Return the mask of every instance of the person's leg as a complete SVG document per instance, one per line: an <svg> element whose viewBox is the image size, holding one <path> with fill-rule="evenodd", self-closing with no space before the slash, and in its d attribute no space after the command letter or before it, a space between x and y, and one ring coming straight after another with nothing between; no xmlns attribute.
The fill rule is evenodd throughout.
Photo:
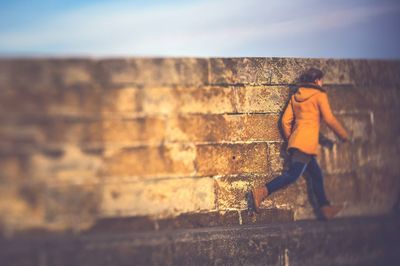
<svg viewBox="0 0 400 266"><path fill-rule="evenodd" d="M289 169L281 175L277 177L273 180L259 187L252 188L248 195L249 195L248 200L249 198L250 205L254 206L256 212L258 212L261 203L268 195L277 190L287 185L292 182L294 182L297 178L303 174L310 159L307 155L301 152L296 149L292 149L290 153L291 153L291 163Z"/></svg>
<svg viewBox="0 0 400 266"><path fill-rule="evenodd" d="M307 166L307 163L300 162L296 161L295 161L290 164L289 169L282 174L266 184L267 189L269 194L274 192L287 185L293 182L299 177L302 175L305 170Z"/></svg>
<svg viewBox="0 0 400 266"><path fill-rule="evenodd" d="M330 203L327 198L325 193L324 186L322 170L321 170L315 157L313 157L308 164L306 170L310 175L312 184L313 191L317 199L317 200L319 207L321 207L325 205L330 205Z"/></svg>

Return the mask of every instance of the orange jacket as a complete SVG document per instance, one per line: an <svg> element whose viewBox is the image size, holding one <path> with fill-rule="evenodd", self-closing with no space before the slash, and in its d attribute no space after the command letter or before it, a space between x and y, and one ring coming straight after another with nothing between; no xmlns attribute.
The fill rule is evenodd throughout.
<svg viewBox="0 0 400 266"><path fill-rule="evenodd" d="M328 99L327 93L320 87L312 84L313 85L305 85L299 88L295 94L291 98L287 107L284 112L282 119L282 125L285 137L288 141L287 150L292 147L297 148L307 154L318 155L319 131L321 116L330 128L343 140L349 140L349 135L332 113Z"/></svg>

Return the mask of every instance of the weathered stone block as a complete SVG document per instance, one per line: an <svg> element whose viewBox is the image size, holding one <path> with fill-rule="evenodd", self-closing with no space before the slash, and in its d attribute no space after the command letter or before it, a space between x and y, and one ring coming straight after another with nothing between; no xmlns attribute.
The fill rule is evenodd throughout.
<svg viewBox="0 0 400 266"><path fill-rule="evenodd" d="M3 135L4 139L13 142L24 144L25 147L29 147L29 141L36 145L35 147L40 150L40 146L47 146L51 145L55 146L72 145L96 145L101 146L103 139L103 130L102 121L98 118L70 117L33 116L31 117L23 117L16 119L13 121L5 121L4 124L0 130L0 135Z"/></svg>
<svg viewBox="0 0 400 266"><path fill-rule="evenodd" d="M353 141L371 141L373 138L373 130L371 113L366 113L342 114L335 115L339 122L341 123L352 138ZM328 126L325 122L322 122L320 130L321 134L333 141L340 142L339 138Z"/></svg>
<svg viewBox="0 0 400 266"><path fill-rule="evenodd" d="M41 153L36 153L32 155L29 161L29 177L35 180L40 180L46 183L55 185L56 184L65 184L69 185L74 184L93 184L99 182L99 174L102 167L102 160L101 156L84 153L79 147L72 145L66 145L64 146L45 146L41 147Z"/></svg>
<svg viewBox="0 0 400 266"><path fill-rule="evenodd" d="M358 200L358 204L371 205L379 206L383 209L381 213L389 212L392 210L398 199L400 191L400 179L396 177L398 177L398 173L396 169L391 167L385 167L381 168L377 167L367 167L363 168L357 169L357 177L358 177L356 190L360 193Z"/></svg>
<svg viewBox="0 0 400 266"><path fill-rule="evenodd" d="M192 86L151 86L147 87L120 85L115 88L104 90L102 112L105 116L117 113L124 115L131 115L134 113L157 114L194 113L228 113L235 112L235 101L234 88L228 87Z"/></svg>
<svg viewBox="0 0 400 266"><path fill-rule="evenodd" d="M123 86L121 87L104 89L102 92L101 108L101 112L103 116L111 115L115 113L130 114L137 112L139 112L142 104L142 100L140 96L142 91L136 87L132 86Z"/></svg>
<svg viewBox="0 0 400 266"><path fill-rule="evenodd" d="M211 227L218 226L235 226L239 225L239 215L238 211L210 211L212 212L190 213L183 213L175 217L170 218L166 218L157 220L158 228L160 230L165 230L191 228Z"/></svg>
<svg viewBox="0 0 400 266"><path fill-rule="evenodd" d="M235 89L237 100L236 104L236 108L237 112L245 113L252 112L263 112L267 113L271 112L276 113L281 113L289 100L289 93L291 89L287 86L257 86L253 87L248 86L244 87L238 87Z"/></svg>
<svg viewBox="0 0 400 266"><path fill-rule="evenodd" d="M266 60L262 58L214 58L210 60L210 83L213 84L264 84L262 83L272 84L273 80L273 69L270 68L269 60Z"/></svg>
<svg viewBox="0 0 400 266"><path fill-rule="evenodd" d="M129 83L143 85L164 85L183 84L187 85L200 84L208 84L208 61L205 59L188 58L184 59L166 59L162 58L142 59L137 58L135 59L107 59L98 61L99 75L109 83L119 84L124 83Z"/></svg>
<svg viewBox="0 0 400 266"><path fill-rule="evenodd" d="M12 120L5 118L0 118L2 125L0 129L0 139L6 141L19 143L27 148L31 143L35 145L60 144L64 144L69 143L78 144L86 142L95 141L95 139L90 139L90 131L93 127L92 125L95 119L76 118L60 116L55 116L55 117L43 115L34 115L30 116L25 116L16 117ZM100 128L97 128L96 132L101 132Z"/></svg>
<svg viewBox="0 0 400 266"><path fill-rule="evenodd" d="M196 164L196 168L199 175L218 175L241 174L247 173L260 174L265 174L268 170L268 164L267 143L252 143L250 144L222 144L200 145L196 146L197 153Z"/></svg>
<svg viewBox="0 0 400 266"><path fill-rule="evenodd" d="M379 111L373 111L373 119L374 123L373 128L374 133L376 136L377 141L391 142L394 146L395 143L399 143L400 135L400 128L399 109L396 111L385 111L387 112Z"/></svg>
<svg viewBox="0 0 400 266"><path fill-rule="evenodd" d="M180 84L194 84L209 85L209 59L191 58L183 58L179 60L180 65L179 63Z"/></svg>
<svg viewBox="0 0 400 266"><path fill-rule="evenodd" d="M100 219L89 229L84 233L90 235L98 233L123 233L127 231L134 232L184 229L208 227L223 226L239 226L239 211L233 210L227 211L217 211L195 212L182 213L176 216L172 217L159 218L148 216L111 217L109 217Z"/></svg>
<svg viewBox="0 0 400 266"><path fill-rule="evenodd" d="M327 197L331 204L345 204L351 207L351 206L357 204L361 199L361 201L368 197L368 194L365 194L365 191L360 190L360 186L362 183L358 176L357 171L352 172L332 174L328 174L324 175L324 186Z"/></svg>
<svg viewBox="0 0 400 266"><path fill-rule="evenodd" d="M366 142L360 143L354 151L355 158L355 162L358 167L362 167L366 166L370 167L374 167L382 169L397 169L398 161L398 155L400 151L400 142L383 140L383 139L377 142Z"/></svg>
<svg viewBox="0 0 400 266"><path fill-rule="evenodd" d="M215 209L214 181L212 178L189 178L169 179L142 181L131 183L105 183L103 189L103 195L101 203L101 210L102 216L116 216L151 215L159 217L166 217L184 212L207 210L211 210Z"/></svg>
<svg viewBox="0 0 400 266"><path fill-rule="evenodd" d="M179 86L174 88L164 87L151 87L140 90L141 110L145 113L160 113L164 114L177 113L220 113L235 112L235 98L234 89L229 87L211 87L207 86L189 87Z"/></svg>
<svg viewBox="0 0 400 266"><path fill-rule="evenodd" d="M375 168L372 166L359 167L356 171L350 173L342 174L326 175L325 182L326 192L331 203L336 204L344 204L345 207L338 216L360 216L365 214L374 215L391 212L398 200L399 190L399 180L393 176L397 176L396 170L385 168Z"/></svg>
<svg viewBox="0 0 400 266"><path fill-rule="evenodd" d="M370 110L369 102L366 99L365 95L368 93L375 95L375 92L379 92L376 90L369 92L369 90L351 85L342 85L340 86L330 85L323 86L327 91L329 101L332 111L336 112L341 111L361 111Z"/></svg>
<svg viewBox="0 0 400 266"><path fill-rule="evenodd" d="M133 232L154 231L156 228L154 219L148 216L137 216L133 217L110 217L98 219L95 224L85 231L86 234L107 233L128 232L126 231Z"/></svg>
<svg viewBox="0 0 400 266"><path fill-rule="evenodd" d="M26 60L22 59L14 60L9 60L5 59L0 62L1 73L0 84L2 88L2 92L0 108L10 113L17 114L30 114L35 113L46 114L46 113L71 115L84 114L96 115L99 111L100 94L100 90L97 85L98 81L93 78L94 66L92 61L88 60L70 59L36 59Z"/></svg>
<svg viewBox="0 0 400 266"><path fill-rule="evenodd" d="M114 118L104 119L91 124L87 132L88 140L96 142L100 142L105 145L110 144L123 144L127 145L131 144L155 142L156 143L161 143L165 136L165 122L163 117L146 116L135 118Z"/></svg>
<svg viewBox="0 0 400 266"><path fill-rule="evenodd" d="M360 84L365 85L372 84L389 85L400 84L400 79L398 75L400 68L400 63L396 61L374 60L323 59L280 58L279 58L212 58L210 61L210 84L250 84L254 85L269 84L293 84L304 71L310 67L316 67L321 69L325 74L325 84Z"/></svg>
<svg viewBox="0 0 400 266"><path fill-rule="evenodd" d="M328 86L326 87L332 110L344 112L357 112L381 110L392 110L399 109L400 96L400 92L398 85L386 86L377 85L369 86L355 86L351 85L335 86Z"/></svg>
<svg viewBox="0 0 400 266"><path fill-rule="evenodd" d="M370 85L378 85L382 86L399 85L400 81L400 77L398 74L400 70L400 62L393 60L354 60L349 59L345 60L340 60L342 65L347 65L347 71L351 84ZM338 76L336 72L332 71L332 79Z"/></svg>
<svg viewBox="0 0 400 266"><path fill-rule="evenodd" d="M104 159L104 167L102 173L103 176L116 176L120 175L125 176L129 175L134 176L178 176L193 175L195 172L195 167L196 149L193 144L183 143L177 143L175 144L169 144L155 147L149 146L141 146L128 148L124 148L116 150L111 150L111 147L107 150Z"/></svg>
<svg viewBox="0 0 400 266"><path fill-rule="evenodd" d="M342 173L349 172L353 171L356 167L356 157L355 153L359 146L355 143L335 143L331 149L326 147L321 147L321 153L319 158L319 162L321 167L325 173L333 174L334 173Z"/></svg>
<svg viewBox="0 0 400 266"><path fill-rule="evenodd" d="M242 224L246 225L251 224L261 224L276 223L293 221L294 219L292 210L278 209L274 208L272 209L260 209L260 213L254 216L250 217L248 215L247 210L245 210L241 211L242 223Z"/></svg>
<svg viewBox="0 0 400 266"><path fill-rule="evenodd" d="M263 184L266 180L266 176L256 175L238 175L236 176L224 176L216 178L216 183L217 187L216 191L217 199L218 209L222 210L235 208L236 209L246 209L247 205L245 195L255 184Z"/></svg>
<svg viewBox="0 0 400 266"><path fill-rule="evenodd" d="M217 142L226 141L272 141L281 139L277 126L279 117L277 115L257 114L251 114L247 115L182 115L168 121L170 128L168 139L172 140Z"/></svg>
<svg viewBox="0 0 400 266"><path fill-rule="evenodd" d="M1 110L8 113L12 113L14 116L19 115L50 115L55 116L59 115L76 116L84 115L85 116L98 116L101 109L101 92L99 88L92 84L80 85L64 89L32 90L28 88L24 90L20 89L15 89L4 93L0 96Z"/></svg>
<svg viewBox="0 0 400 266"><path fill-rule="evenodd" d="M16 89L20 89L36 91L41 90L51 90L65 88L78 85L86 85L98 81L94 78L95 70L95 61L84 59L62 59L0 59L0 71L1 69L0 83L2 87L12 87Z"/></svg>
<svg viewBox="0 0 400 266"><path fill-rule="evenodd" d="M97 117L100 115L102 98L102 90L98 86L90 84L91 85L81 85L57 91L56 93L49 101L47 104L47 113L54 115L59 114L63 115L78 116L83 115L81 116Z"/></svg>
<svg viewBox="0 0 400 266"><path fill-rule="evenodd" d="M286 153L287 142L276 142L272 143L268 143L268 159L270 172L279 172L283 171L284 168L289 165L290 161L290 156Z"/></svg>

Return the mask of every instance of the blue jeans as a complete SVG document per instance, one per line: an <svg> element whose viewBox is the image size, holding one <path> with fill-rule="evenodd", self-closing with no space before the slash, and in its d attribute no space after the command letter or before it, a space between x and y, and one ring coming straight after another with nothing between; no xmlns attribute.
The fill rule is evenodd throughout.
<svg viewBox="0 0 400 266"><path fill-rule="evenodd" d="M266 184L269 193L272 193L280 189L293 182L299 178L306 170L311 177L312 188L318 202L319 206L330 205L330 203L327 199L324 189L322 172L314 155L311 160L307 163L296 161L292 161L289 167L289 169L282 174Z"/></svg>

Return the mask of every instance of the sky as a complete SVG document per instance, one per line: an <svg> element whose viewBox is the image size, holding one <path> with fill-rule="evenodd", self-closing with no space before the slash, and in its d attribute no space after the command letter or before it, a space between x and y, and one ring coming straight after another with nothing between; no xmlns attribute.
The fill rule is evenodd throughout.
<svg viewBox="0 0 400 266"><path fill-rule="evenodd" d="M164 56L181 57L291 57L400 59L400 0L214 0L149 0L145 1L97 0L55 0L31 1L18 0L8 1L0 0L0 57L66 57L70 56L93 57L139 56L144 57Z"/></svg>

